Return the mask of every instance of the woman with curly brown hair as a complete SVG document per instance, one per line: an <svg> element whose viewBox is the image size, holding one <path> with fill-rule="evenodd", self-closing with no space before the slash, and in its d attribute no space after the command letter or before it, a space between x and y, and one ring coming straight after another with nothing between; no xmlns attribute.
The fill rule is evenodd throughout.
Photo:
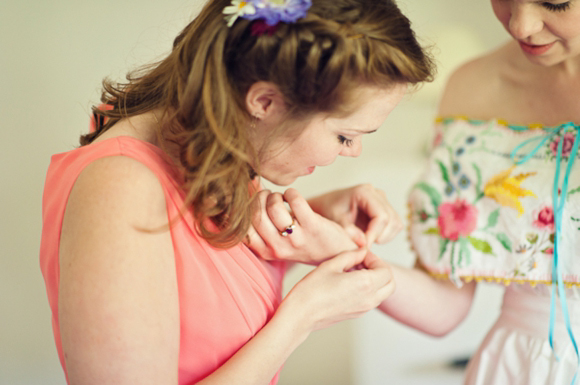
<svg viewBox="0 0 580 385"><path fill-rule="evenodd" d="M41 264L52 312L55 341L69 384L276 384L279 369L294 349L314 330L365 313L390 295L394 288L388 266L365 248L371 242L387 242L400 228L400 222L381 193L368 186L352 187L306 201L293 188L280 195L261 189L261 178L284 186L341 156L359 156L362 135L376 131L405 93L408 85L431 79L431 61L418 44L409 23L392 1L360 0L258 0L248 1L212 0L175 40L172 52L160 62L128 77L126 84L104 83L103 106L94 108L95 130L81 138L81 147L53 157L45 184ZM318 265L283 298L281 284L289 261Z"/></svg>

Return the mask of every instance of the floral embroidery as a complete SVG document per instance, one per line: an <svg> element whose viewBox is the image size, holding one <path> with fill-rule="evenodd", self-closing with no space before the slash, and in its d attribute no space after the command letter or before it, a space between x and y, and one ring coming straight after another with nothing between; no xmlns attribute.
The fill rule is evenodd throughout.
<svg viewBox="0 0 580 385"><path fill-rule="evenodd" d="M537 259L538 252L547 257L552 257L554 250L554 233L555 229L554 224L554 212L552 206L546 205L534 211L532 225L541 232L539 233L531 232L526 234L525 240L519 246L515 252L519 254L526 254L525 258L519 261L518 265L512 274L515 276L520 276L524 277L530 271L537 267Z"/></svg>
<svg viewBox="0 0 580 385"><path fill-rule="evenodd" d="M569 157L573 147L576 135L574 131L566 131L559 135L555 135L548 144L547 155L552 159L557 157L558 151L558 147L561 139L563 140L562 149L562 156L565 160Z"/></svg>
<svg viewBox="0 0 580 385"><path fill-rule="evenodd" d="M420 255L420 260L433 275L446 276L457 284L471 277L491 277L506 284L512 281L551 283L555 248L556 211L551 202L555 175L557 156L554 152L561 145L562 174L574 148L578 126L568 124L556 127L540 127L535 134L528 126L510 126L497 121L478 121L451 119L441 119L436 127L435 145L423 177L413 188L409 197L409 205L411 212L410 235L414 250ZM580 175L574 168L568 179L567 193L562 232L565 247L559 250L559 259L567 261L564 267L565 283L579 283L580 262L568 258L580 244L580 204Z"/></svg>
<svg viewBox="0 0 580 385"><path fill-rule="evenodd" d="M485 196L492 198L501 205L513 208L517 210L520 216L523 214L524 210L519 198L527 196L537 197L532 191L520 187L520 184L528 177L537 174L535 173L529 173L519 174L513 177L509 176L516 166L512 166L511 168L500 173L490 179L486 184L484 188L484 192Z"/></svg>
<svg viewBox="0 0 580 385"><path fill-rule="evenodd" d="M447 250L451 246L452 276L456 265L469 264L471 260L471 250L476 250L485 254L494 255L492 244L482 236L492 237L498 242L500 246L511 252L512 244L506 233L500 232L494 232L493 229L498 222L499 214L499 209L494 210L487 218L485 227L477 228L479 214L475 205L484 195L481 186L481 171L473 162L472 166L477 179L474 186L476 194L473 202L469 202L465 199L458 196L453 200L443 202L442 197L433 186L424 182L419 183L415 187L429 195L434 214L430 214L424 207L415 212L420 222L424 223L430 218L435 218L438 226L429 228L423 233L440 236L439 260ZM436 161L446 186L445 191L446 195L458 195L462 189L469 187L471 183L469 177L464 173L456 172L453 166L456 162L452 161L452 174L440 160ZM456 183L450 176L454 174L461 174ZM449 149L450 156L458 153ZM458 190L454 184L460 185Z"/></svg>
<svg viewBox="0 0 580 385"><path fill-rule="evenodd" d="M477 216L477 209L462 199L458 199L454 202L449 203L444 203L439 206L439 215L438 219L439 233L443 238L453 241L457 241L460 236L469 236L476 226Z"/></svg>
<svg viewBox="0 0 580 385"><path fill-rule="evenodd" d="M542 250L542 252L545 254L549 254L547 255L553 256L554 250L553 245L552 247L548 247Z"/></svg>
<svg viewBox="0 0 580 385"><path fill-rule="evenodd" d="M437 147L442 144L443 140L443 133L441 129L437 129L437 130L434 137L432 145L433 148Z"/></svg>
<svg viewBox="0 0 580 385"><path fill-rule="evenodd" d="M567 157L569 156L572 149L574 143L575 137L573 133L565 133L563 137L562 136L563 141L563 145L562 156ZM556 156L558 152L558 147L561 137L556 136L552 141L549 146L553 156Z"/></svg>
<svg viewBox="0 0 580 385"><path fill-rule="evenodd" d="M540 212L534 213L534 218L535 218L532 224L538 229L542 230L546 229L553 233L554 229L554 212L552 206L545 206L538 211Z"/></svg>

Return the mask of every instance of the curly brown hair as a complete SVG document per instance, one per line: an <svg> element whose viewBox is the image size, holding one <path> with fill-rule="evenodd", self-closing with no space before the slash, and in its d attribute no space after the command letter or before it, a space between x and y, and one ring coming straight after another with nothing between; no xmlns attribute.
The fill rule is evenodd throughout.
<svg viewBox="0 0 580 385"><path fill-rule="evenodd" d="M168 115L158 133L163 143L176 143L179 149L178 166L183 169L187 206L192 208L199 232L211 244L218 247L229 247L243 239L251 223L255 185L251 180L259 170L258 149L253 148L248 136L252 118L245 107L245 96L251 85L259 81L271 82L277 86L284 98L290 121L306 119L316 112L336 113L348 107L354 89L362 83L387 87L396 83L418 84L432 79L434 68L432 60L418 42L408 20L392 0L313 0L307 16L292 23L279 23L273 33L253 34L251 20L239 19L228 29L222 12L231 0L210 0L196 18L178 35L168 56L160 62L129 74L125 83L103 82L102 102L109 108L92 107L98 124L95 131L81 137L81 145L86 145L121 119L157 109L165 110ZM217 224L219 231L211 231L207 225L207 219Z"/></svg>

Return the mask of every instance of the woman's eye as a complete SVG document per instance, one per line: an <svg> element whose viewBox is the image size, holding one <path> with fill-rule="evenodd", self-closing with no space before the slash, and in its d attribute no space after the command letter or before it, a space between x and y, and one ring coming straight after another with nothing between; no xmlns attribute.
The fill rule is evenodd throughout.
<svg viewBox="0 0 580 385"><path fill-rule="evenodd" d="M565 11L569 9L570 7L570 2L568 1L569 2L560 3L556 4L548 2L546 2L542 3L542 6L547 9L551 11Z"/></svg>
<svg viewBox="0 0 580 385"><path fill-rule="evenodd" d="M338 138L339 142L342 144L347 146L348 147L352 145L353 144L353 140L351 139L349 139L341 135L339 135Z"/></svg>

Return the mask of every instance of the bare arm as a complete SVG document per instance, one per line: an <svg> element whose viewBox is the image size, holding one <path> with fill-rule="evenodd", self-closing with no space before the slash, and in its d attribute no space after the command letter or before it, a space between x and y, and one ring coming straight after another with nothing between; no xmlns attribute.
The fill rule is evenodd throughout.
<svg viewBox="0 0 580 385"><path fill-rule="evenodd" d="M61 270L59 305L60 327L68 377L71 385L106 384L177 385L179 343L179 308L172 241L168 231L150 232L140 230L154 228L168 223L163 193L157 179L145 166L129 158L113 157L93 162L79 177L69 198L62 230L60 258ZM356 317L375 307L392 293L394 286L389 266L363 249L340 254L322 263L296 285L286 297L270 322L222 366L200 383L215 384L266 385L298 345L313 331L345 319ZM366 270L350 271L352 266L364 263Z"/></svg>
<svg viewBox="0 0 580 385"><path fill-rule="evenodd" d="M432 335L441 336L453 330L467 315L472 303L476 286L475 281L458 288L448 281L436 280L421 269L392 266L393 274L397 287L396 292L379 306L380 310L395 319L411 327ZM489 93L497 76L489 74L496 66L492 65L488 58L478 58L463 65L456 70L449 79L442 96L438 112L439 116L449 116L462 115L474 118L481 118L486 116L482 108L490 103Z"/></svg>
<svg viewBox="0 0 580 385"><path fill-rule="evenodd" d="M163 192L155 176L139 162L124 157L102 158L88 166L78 178L69 198L63 223L60 250L59 321L68 377L71 384L176 384L179 343L179 311L173 252L169 231L147 232L139 229L151 229L168 223Z"/></svg>
<svg viewBox="0 0 580 385"><path fill-rule="evenodd" d="M393 277L397 286L395 293L379 305L379 309L388 315L402 323L428 334L436 336L442 336L453 330L467 315L471 306L476 286L475 282L464 284L462 288L458 288L448 281L436 280L425 272L417 268L407 268L395 266L391 266Z"/></svg>

